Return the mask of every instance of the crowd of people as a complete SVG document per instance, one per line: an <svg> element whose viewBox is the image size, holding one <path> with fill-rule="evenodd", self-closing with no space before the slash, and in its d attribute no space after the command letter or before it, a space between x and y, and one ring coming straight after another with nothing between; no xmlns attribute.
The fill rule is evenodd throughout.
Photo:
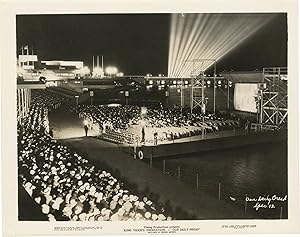
<svg viewBox="0 0 300 237"><path fill-rule="evenodd" d="M152 143L156 139L161 141L166 140L170 140L204 134L222 130L229 130L241 127L239 119L226 118L220 115L209 114L205 115L201 114L201 112L191 113L187 110L181 111L181 109L175 108L170 109L166 108L147 108L146 113L141 113L141 107L135 106L117 106L113 107L107 106L97 106L81 105L76 108L80 117L87 119L93 123L98 125L101 130L105 132L108 129L121 133L128 133L141 136L141 126L146 132L146 137L141 140Z"/></svg>
<svg viewBox="0 0 300 237"><path fill-rule="evenodd" d="M109 106L101 105L97 106L89 105L78 105L76 109L77 114L78 113L80 117L89 119L97 123L100 127L104 129L108 127L115 130L123 130L127 129L131 124L137 124L140 117L140 107L136 106L131 106L127 105L123 106Z"/></svg>
<svg viewBox="0 0 300 237"><path fill-rule="evenodd" d="M84 221L145 220L171 220L172 218L162 204L158 202L154 203L150 198L145 195L134 193L126 188L126 182L121 181L108 171L90 163L86 158L54 140L47 132L49 126L48 117L48 110L56 108L64 102L63 97L61 100L45 91L44 92L38 91L38 95L33 95L30 111L24 121L18 124L18 168L19 180L27 192L40 207L43 214L47 216L50 221L61 220Z"/></svg>
<svg viewBox="0 0 300 237"><path fill-rule="evenodd" d="M45 108L46 108L50 111L58 108L63 104L64 104L68 103L70 99L59 94L54 92L47 89L46 90L42 89L33 89L35 90L31 90L31 99L33 103L31 104L38 104Z"/></svg>

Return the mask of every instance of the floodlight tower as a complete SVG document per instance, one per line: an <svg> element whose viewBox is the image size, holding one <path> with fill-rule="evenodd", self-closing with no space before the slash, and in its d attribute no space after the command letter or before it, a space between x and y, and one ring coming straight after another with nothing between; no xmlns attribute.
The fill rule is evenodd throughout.
<svg viewBox="0 0 300 237"><path fill-rule="evenodd" d="M213 86L213 111L215 114L216 108L216 88L215 84L216 78L216 59L204 59L198 58L200 59L187 60L184 62L188 62L192 63L191 80L191 90L190 105L191 113L193 113L193 109L197 108L198 107L204 108L205 104L205 97L204 93L205 87L205 80L206 78L204 72L206 71L201 68L204 63L213 63L214 67ZM196 63L200 63L200 67L196 67ZM199 89L201 89L201 96L199 93Z"/></svg>

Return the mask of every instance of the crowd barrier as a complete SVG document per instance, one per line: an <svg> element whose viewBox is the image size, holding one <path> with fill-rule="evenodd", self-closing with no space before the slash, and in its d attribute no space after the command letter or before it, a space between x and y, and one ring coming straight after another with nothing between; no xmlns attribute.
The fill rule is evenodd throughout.
<svg viewBox="0 0 300 237"><path fill-rule="evenodd" d="M114 131L110 130L106 130L105 133L104 131L100 137L100 138L113 142L120 144L125 144L123 143L129 144L133 144L134 142L134 138L133 134L131 134L119 132Z"/></svg>

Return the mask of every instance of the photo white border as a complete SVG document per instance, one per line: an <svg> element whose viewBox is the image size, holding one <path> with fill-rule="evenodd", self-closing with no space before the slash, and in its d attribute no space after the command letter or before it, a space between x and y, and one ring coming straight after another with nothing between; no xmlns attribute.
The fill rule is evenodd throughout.
<svg viewBox="0 0 300 237"><path fill-rule="evenodd" d="M62 235L86 235L124 234L124 228L134 227L141 228L145 226L162 225L166 226L173 225L178 225L184 228L200 226L200 232L181 232L177 234L195 234L222 233L226 234L261 233L300 233L299 184L299 173L298 124L299 118L298 89L298 31L297 22L298 9L296 0L262 0L258 1L250 0L241 1L235 0L191 0L179 1L163 0L159 1L147 0L106 0L94 1L90 0L82 1L77 0L73 1L67 0L63 2L58 0L48 1L0 1L1 27L0 65L1 75L1 105L2 131L1 135L2 155L2 164L3 236ZM202 12L284 12L288 12L288 64L289 82L288 93L289 97L288 136L288 213L288 220L222 220L218 221L206 220L159 222L49 222L40 222L18 221L17 182L17 149L16 145L17 137L15 128L17 123L16 116L16 39L16 14L53 14L100 13L172 13L181 12L185 13ZM78 226L88 227L93 226L101 226L102 230L59 232L52 231L55 226L71 227ZM233 225L256 224L257 228L249 229L222 229L220 225Z"/></svg>

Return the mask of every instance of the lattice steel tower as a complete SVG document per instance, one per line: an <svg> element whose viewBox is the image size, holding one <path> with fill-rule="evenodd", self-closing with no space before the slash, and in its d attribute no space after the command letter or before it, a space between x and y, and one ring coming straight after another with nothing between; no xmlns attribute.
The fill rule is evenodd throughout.
<svg viewBox="0 0 300 237"><path fill-rule="evenodd" d="M279 127L287 124L288 106L288 75L286 67L278 67L274 68L263 68L263 79L264 87L261 91L260 110L260 124L266 128L270 127Z"/></svg>
<svg viewBox="0 0 300 237"><path fill-rule="evenodd" d="M204 74L206 69L205 64L207 65L207 63L214 66L214 75L213 79L214 91L213 96L214 94L213 103L213 110L215 114L215 107L216 109L215 103L216 83L215 85L216 73L216 60L214 59L194 59L192 60L186 60L186 63L192 63L191 80L191 90L190 105L191 113L193 113L193 109L195 109L199 107L203 108L205 103L205 78L206 78Z"/></svg>

